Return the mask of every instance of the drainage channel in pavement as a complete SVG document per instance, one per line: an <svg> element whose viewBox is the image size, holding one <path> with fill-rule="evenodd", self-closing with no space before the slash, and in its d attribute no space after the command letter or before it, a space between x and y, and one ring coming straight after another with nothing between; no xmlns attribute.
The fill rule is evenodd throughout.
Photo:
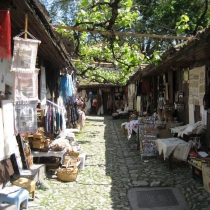
<svg viewBox="0 0 210 210"><path fill-rule="evenodd" d="M182 210L186 209L187 205L184 197L180 191L178 190L180 189L172 188L133 188L128 191L128 198L132 207L132 210L178 210Z"/></svg>

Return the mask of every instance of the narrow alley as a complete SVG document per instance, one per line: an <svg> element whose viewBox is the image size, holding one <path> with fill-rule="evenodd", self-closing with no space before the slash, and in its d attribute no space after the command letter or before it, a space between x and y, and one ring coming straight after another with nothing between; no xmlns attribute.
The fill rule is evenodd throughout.
<svg viewBox="0 0 210 210"><path fill-rule="evenodd" d="M141 208L133 209L128 197L128 189L139 188L171 187L179 189L186 201L188 210L199 209L205 210L210 209L210 198L208 193L204 190L203 186L199 181L192 178L191 169L186 164L174 163L171 171L159 158L145 159L141 160L139 152L130 147L135 141L135 135L128 141L126 135L122 132L121 125L126 119L113 120L110 116L87 116L85 129L75 136L86 155L86 161L84 170L80 171L75 182L62 182L57 180L55 175L48 175L43 185L37 187L36 193L36 197L34 201L29 201L29 210L47 209L56 210L140 210L145 209L149 210L151 208ZM178 205L177 210L181 210ZM170 209L175 209L177 208L167 208Z"/></svg>

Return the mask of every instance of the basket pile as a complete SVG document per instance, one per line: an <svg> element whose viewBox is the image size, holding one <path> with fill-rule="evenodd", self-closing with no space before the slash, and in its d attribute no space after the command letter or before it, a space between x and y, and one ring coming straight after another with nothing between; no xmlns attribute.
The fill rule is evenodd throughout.
<svg viewBox="0 0 210 210"><path fill-rule="evenodd" d="M57 169L57 173L56 174L58 179L62 181L75 181L77 177L78 173L78 169L76 165L69 165L65 168L61 168Z"/></svg>

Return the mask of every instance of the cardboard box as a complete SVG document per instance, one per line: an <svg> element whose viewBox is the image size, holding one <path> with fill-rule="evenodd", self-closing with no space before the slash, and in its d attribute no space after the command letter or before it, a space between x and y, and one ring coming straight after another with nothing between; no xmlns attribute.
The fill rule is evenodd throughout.
<svg viewBox="0 0 210 210"><path fill-rule="evenodd" d="M171 122L166 122L166 126L165 129L160 129L159 132L159 138L169 138L173 137L173 136L170 129L171 127Z"/></svg>
<svg viewBox="0 0 210 210"><path fill-rule="evenodd" d="M205 190L209 193L210 193L210 167L209 167L202 165L202 169L203 179L203 185Z"/></svg>
<svg viewBox="0 0 210 210"><path fill-rule="evenodd" d="M34 134L33 136L33 140L36 141L38 141L45 142L45 138L43 134Z"/></svg>
<svg viewBox="0 0 210 210"><path fill-rule="evenodd" d="M44 143L40 141L34 141L32 142L33 144L33 148L36 149L44 148Z"/></svg>

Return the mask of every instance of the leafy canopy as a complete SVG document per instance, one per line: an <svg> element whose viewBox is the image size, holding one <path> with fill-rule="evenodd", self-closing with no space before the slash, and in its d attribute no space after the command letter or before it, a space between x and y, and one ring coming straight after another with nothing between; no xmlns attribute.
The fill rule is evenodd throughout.
<svg viewBox="0 0 210 210"><path fill-rule="evenodd" d="M76 46L72 58L78 61L74 63L77 70L78 79L87 78L91 81L96 81L100 83L112 83L120 85L124 85L127 81L132 73L143 63L153 63L157 66L161 53L173 45L181 41L166 39L155 39L147 37L117 36L113 32L124 32L167 35L180 35L184 36L193 35L199 30L205 27L209 21L209 15L208 0L138 0L134 1L130 0L79 0L75 1L69 0L56 0L52 1L46 0L42 0L50 12L54 24L59 24L65 26L73 26L81 29L96 30L110 32L109 36L102 33L92 33L85 31L58 29L58 32L72 40Z"/></svg>

